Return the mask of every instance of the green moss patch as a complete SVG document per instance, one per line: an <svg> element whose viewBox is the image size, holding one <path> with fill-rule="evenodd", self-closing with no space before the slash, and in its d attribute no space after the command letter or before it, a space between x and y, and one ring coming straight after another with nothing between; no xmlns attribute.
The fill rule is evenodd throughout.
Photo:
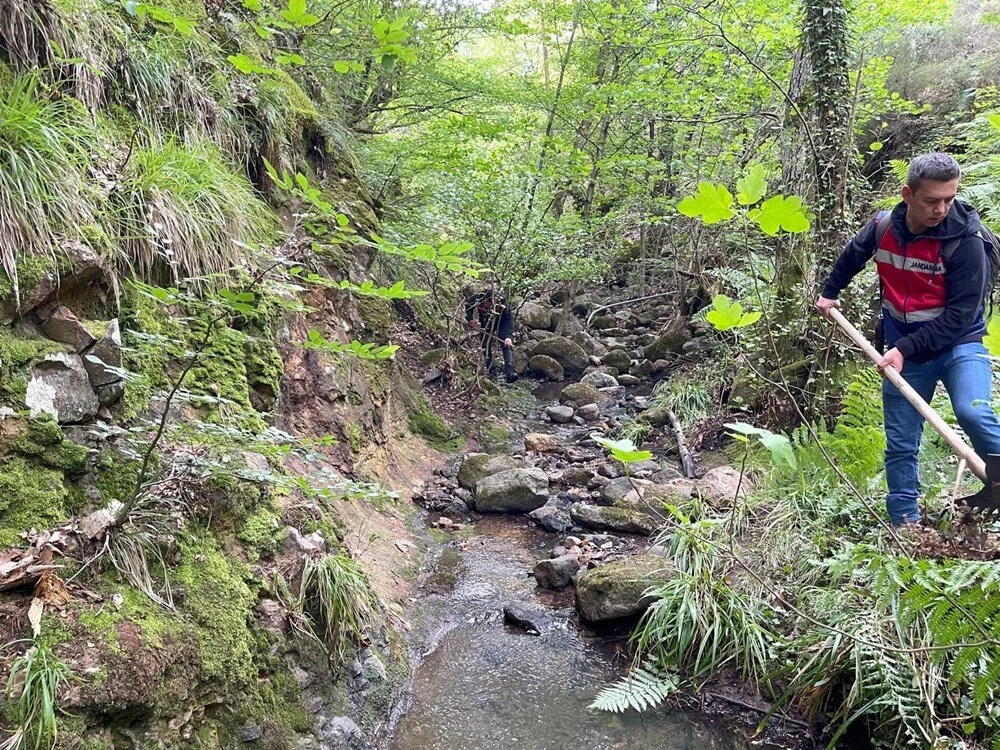
<svg viewBox="0 0 1000 750"><path fill-rule="evenodd" d="M249 559L254 563L262 557L274 557L284 537L284 532L280 520L280 516L271 509L264 507L247 517L242 529L238 534L238 538L242 543Z"/></svg>
<svg viewBox="0 0 1000 750"><path fill-rule="evenodd" d="M440 451L452 453L458 451L464 443L464 439L456 434L444 421L441 417L427 409L410 412L408 422L411 432L421 436L431 445Z"/></svg>
<svg viewBox="0 0 1000 750"><path fill-rule="evenodd" d="M223 685L245 689L256 683L257 671L254 654L254 639L248 624L256 598L244 579L250 576L245 568L224 555L213 536L199 534L181 542L182 561L173 574L174 585L183 588L182 607L190 615L195 625L204 676Z"/></svg>
<svg viewBox="0 0 1000 750"><path fill-rule="evenodd" d="M4 519L0 529L0 548L15 546L21 543L21 534L33 528L45 530L68 516L67 504L68 494L61 471L38 465L24 456L14 456L0 463L0 515Z"/></svg>
<svg viewBox="0 0 1000 750"><path fill-rule="evenodd" d="M0 327L0 403L16 409L24 409L26 390L32 363L43 358L47 353L66 351L66 347L59 343L39 338L27 338L19 336L9 328Z"/></svg>

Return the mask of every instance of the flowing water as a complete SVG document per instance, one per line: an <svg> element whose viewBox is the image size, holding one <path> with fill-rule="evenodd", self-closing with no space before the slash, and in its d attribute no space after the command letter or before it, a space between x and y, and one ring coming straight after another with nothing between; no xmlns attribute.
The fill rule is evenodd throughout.
<svg viewBox="0 0 1000 750"><path fill-rule="evenodd" d="M431 637L430 652L416 670L410 708L401 719L389 747L393 750L470 750L506 748L537 750L578 747L594 750L632 749L683 750L765 747L748 739L754 728L736 720L719 722L676 710L660 710L644 714L617 715L586 710L599 688L622 675L628 664L615 647L580 627L576 620L571 593L558 595L537 590L529 571L536 560L546 556L556 537L528 528L524 519L489 517L477 522L476 532L462 556L454 587L448 592L432 594L419 603L427 620L442 623ZM553 623L538 637L503 623L502 607L515 602L546 613Z"/></svg>

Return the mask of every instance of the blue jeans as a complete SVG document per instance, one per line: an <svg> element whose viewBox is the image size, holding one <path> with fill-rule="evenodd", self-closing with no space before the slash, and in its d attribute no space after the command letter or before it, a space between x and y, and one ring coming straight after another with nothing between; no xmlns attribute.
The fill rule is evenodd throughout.
<svg viewBox="0 0 1000 750"><path fill-rule="evenodd" d="M902 373L906 381L927 401L931 400L938 380L943 383L949 395L958 422L980 456L1000 452L1000 425L990 405L991 368L987 350L980 342L958 344L936 358L925 361L905 360ZM889 381L884 381L882 390L886 439L885 470L888 488L887 509L894 524L920 520L919 496L918 455L924 419Z"/></svg>

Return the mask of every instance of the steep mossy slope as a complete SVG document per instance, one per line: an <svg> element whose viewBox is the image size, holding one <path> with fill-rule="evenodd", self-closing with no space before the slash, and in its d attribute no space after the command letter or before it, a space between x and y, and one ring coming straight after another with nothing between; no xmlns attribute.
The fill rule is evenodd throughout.
<svg viewBox="0 0 1000 750"><path fill-rule="evenodd" d="M418 384L390 360L366 361L310 351L299 345L314 328L333 340L388 339L395 321L391 307L378 300L361 303L344 290L257 290L253 313L217 319L200 304L163 304L135 281L198 292L245 282L259 249L305 243L295 218L299 204L267 178L267 162L283 174L300 173L362 238L377 228L372 202L359 181L333 98L318 79L281 59L301 38L294 23L263 33L255 3L176 0L143 3L90 0L0 1L0 194L0 371L0 563L65 550L53 577L33 578L0 594L0 631L13 637L28 634L26 612L33 595L58 590L68 597L48 596L37 644L54 652L76 675L58 700L71 714L61 720L60 748L178 747L335 747L368 742L385 717L407 672L405 650L363 575L345 595L380 610L345 659L329 654L311 632L323 630L322 588L303 571L343 553L359 571L374 561L350 556L351 523L379 529L378 508L401 515L380 489L357 483L356 466L406 439L409 413L429 413ZM90 538L72 523L53 541L46 531L135 497L141 462L167 393L185 369L187 374L151 463L152 488L140 496L137 514ZM332 279L365 277L370 250L350 243L313 264ZM25 404L53 394L85 405L82 417L30 415ZM97 379L111 373L119 390L109 397ZM83 373L97 351L107 367ZM50 369L64 379L41 386Z"/></svg>

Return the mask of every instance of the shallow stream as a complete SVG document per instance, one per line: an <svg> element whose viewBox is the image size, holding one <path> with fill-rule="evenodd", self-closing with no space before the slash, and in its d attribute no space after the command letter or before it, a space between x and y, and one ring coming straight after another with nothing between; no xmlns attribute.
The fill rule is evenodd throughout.
<svg viewBox="0 0 1000 750"><path fill-rule="evenodd" d="M447 541L436 564L423 582L423 594L413 606L413 643L422 656L415 670L410 697L386 747L390 750L551 750L571 748L594 750L699 750L789 747L751 739L759 714L748 718L737 710L718 719L669 707L644 713L613 714L587 710L600 688L626 674L629 661L622 648L627 632L595 634L580 623L574 607L572 587L558 593L537 588L531 568L564 538L535 528L522 516L479 516L467 541ZM535 402L517 419L518 427L568 436L573 426L554 426L539 416L548 403L557 403L562 383L542 385L534 390ZM550 622L539 636L504 623L503 607L514 604L542 613Z"/></svg>

